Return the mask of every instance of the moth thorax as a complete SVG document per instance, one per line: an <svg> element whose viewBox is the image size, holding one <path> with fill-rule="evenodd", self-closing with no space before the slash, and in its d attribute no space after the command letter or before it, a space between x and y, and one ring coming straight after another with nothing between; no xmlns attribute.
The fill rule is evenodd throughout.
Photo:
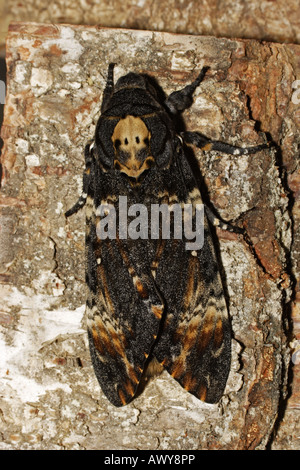
<svg viewBox="0 0 300 470"><path fill-rule="evenodd" d="M151 134L147 127L141 118L129 115L119 121L115 128L112 136L112 140L115 152L114 167L121 172L126 174L131 178L138 178L146 170L153 166L155 160L154 159L150 152L150 144Z"/></svg>

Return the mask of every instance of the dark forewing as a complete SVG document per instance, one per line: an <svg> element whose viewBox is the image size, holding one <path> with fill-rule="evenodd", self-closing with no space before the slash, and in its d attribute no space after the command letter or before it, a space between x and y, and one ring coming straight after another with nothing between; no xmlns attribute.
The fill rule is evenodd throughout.
<svg viewBox="0 0 300 470"><path fill-rule="evenodd" d="M230 325L215 253L206 217L204 227L204 246L197 250L186 250L186 239L154 240L99 240L96 233L97 216L96 197L87 196L87 282L90 290L87 306L88 327L91 355L96 375L105 394L114 405L121 406L129 402L135 394L149 356L154 356L184 388L202 400L213 403L219 400L224 390L230 366ZM160 202L174 203L175 198L179 203L202 204L201 197L181 145L168 174L169 188L166 182L158 179L152 184L156 187L161 183L160 193L164 195Z"/></svg>
<svg viewBox="0 0 300 470"><path fill-rule="evenodd" d="M87 304L87 319L91 356L97 378L105 394L115 406L121 406L127 403L133 398L142 375L146 361L157 335L163 310L162 300L158 292L145 262L147 258L147 247L140 244L138 250L131 248L125 240L101 240L97 237L96 228L97 219L95 206L93 198L87 197L87 282L89 289L89 294Z"/></svg>
<svg viewBox="0 0 300 470"><path fill-rule="evenodd" d="M156 358L183 387L198 398L210 403L216 403L221 397L225 387L230 367L231 347L231 340L229 320L217 260L208 224L205 216L204 227L204 245L200 250L185 250L185 243L180 240L169 240L161 254L156 273L156 282L163 294L167 309L165 323L153 351ZM202 203L200 194L183 151L180 153L178 163L186 188L186 197L184 202L195 205Z"/></svg>

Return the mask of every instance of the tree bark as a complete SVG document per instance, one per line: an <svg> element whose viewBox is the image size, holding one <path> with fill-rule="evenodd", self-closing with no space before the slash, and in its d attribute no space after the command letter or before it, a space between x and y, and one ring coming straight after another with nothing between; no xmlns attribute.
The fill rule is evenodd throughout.
<svg viewBox="0 0 300 470"><path fill-rule="evenodd" d="M15 21L34 21L38 22L98 25L116 28L116 27L171 32L183 34L193 34L220 37L252 39L300 44L300 25L299 4L297 0L281 0L261 2L261 0L253 0L245 2L244 0L201 0L161 0L157 2L150 0L135 1L125 0L121 2L108 0L89 0L89 2L68 0L56 0L50 3L45 0L29 0L22 2L15 0L2 0L5 14ZM7 23L4 18L1 24L5 27Z"/></svg>
<svg viewBox="0 0 300 470"><path fill-rule="evenodd" d="M288 381L291 307L296 325L299 318L295 294L291 302L298 274L296 226L297 205L292 206L291 190L298 196L299 182L297 144L300 116L293 83L299 74L300 46L153 32L64 25L14 23L10 27L7 43L8 82L2 137L4 141L1 204L1 346L5 353L1 358L1 448L69 449L263 449L270 446L289 393L294 401L293 408L299 408L299 390L288 391ZM205 200L226 220L232 220L246 228L251 244L240 236L218 230L217 235L221 269L230 312L233 335L233 355L232 368L224 396L218 405L205 404L184 391L166 372L150 381L141 395L123 409L114 408L103 395L94 376L88 351L84 311L86 292L84 281L84 210L66 221L64 213L76 201L81 190L81 177L84 166L83 149L86 142L93 137L109 62L116 62L115 79L130 71L148 74L155 78L166 93L179 89L194 79L203 65L210 65L210 70L195 94L193 106L183 114L187 130L197 130L211 138L242 146L253 146L264 142L263 132L269 133L277 148L242 157L195 151L203 178L202 189Z"/></svg>

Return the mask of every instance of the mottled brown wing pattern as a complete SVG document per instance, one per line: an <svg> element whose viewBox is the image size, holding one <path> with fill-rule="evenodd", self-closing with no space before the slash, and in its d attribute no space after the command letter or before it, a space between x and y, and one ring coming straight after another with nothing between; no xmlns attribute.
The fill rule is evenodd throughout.
<svg viewBox="0 0 300 470"><path fill-rule="evenodd" d="M182 242L175 240L168 241L160 255L160 259L156 261L156 281L163 294L165 302L168 307L165 322L153 350L153 355L183 387L198 398L207 402L214 403L220 399L225 387L230 367L231 347L231 339L229 319L215 252L207 220L205 216L204 229L204 246L199 250L186 251ZM184 173L189 189L187 200L193 204L201 204L201 196L197 187L193 185L193 177L186 166Z"/></svg>
<svg viewBox="0 0 300 470"><path fill-rule="evenodd" d="M97 222L96 209L93 198L87 197L87 251L86 255L87 263L87 283L89 287L89 294L87 302L87 322L91 356L96 375L105 394L115 406L122 406L129 402L135 394L152 347L156 339L163 311L164 305L151 276L147 274L145 263L139 262L139 257L145 259L146 246L131 254L125 242L118 239L114 240L100 240L95 230Z"/></svg>
<svg viewBox="0 0 300 470"><path fill-rule="evenodd" d="M134 397L147 364L153 356L187 390L202 400L215 403L222 395L226 382L230 364L230 329L220 276L208 224L205 217L204 234L204 245L200 250L186 250L186 239L139 240L134 242L126 240L101 240L96 236L97 209L95 200L90 195L87 199L87 283L90 289L87 305L87 313L91 355L96 375L104 392L113 404L121 406L127 403ZM172 177L170 185L152 195L152 201L168 204L180 203L191 204L193 208L202 203L200 193L181 145L179 144L170 173ZM172 181L176 181L177 187L173 187Z"/></svg>

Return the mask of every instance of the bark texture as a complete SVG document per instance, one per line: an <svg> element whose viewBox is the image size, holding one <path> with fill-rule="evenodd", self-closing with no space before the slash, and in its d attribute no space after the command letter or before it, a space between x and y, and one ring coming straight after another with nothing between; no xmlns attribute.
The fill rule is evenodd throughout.
<svg viewBox="0 0 300 470"><path fill-rule="evenodd" d="M173 32L188 34L209 35L220 37L239 38L247 38L280 42L300 43L300 9L298 0L253 0L249 1L239 0L162 0L158 1L148 0L83 0L79 1L69 0L57 0L50 2L46 0L29 0L25 1L13 0L2 0L5 7L6 15L15 21L35 21L40 22L82 24Z"/></svg>
<svg viewBox="0 0 300 470"><path fill-rule="evenodd" d="M293 84L299 73L300 46L144 31L120 30L81 26L15 23L11 25L7 42L8 86L2 135L4 141L1 206L1 312L0 361L1 383L1 448L36 449L263 449L272 442L277 447L272 436L289 392L292 402L288 412L299 407L299 389L288 390L287 384L291 353L289 348L291 296L298 276L296 222L291 222L299 209L289 192L288 182L296 198L299 193L298 155L300 114ZM279 149L243 157L197 152L199 167L204 178L202 189L223 219L244 223L253 245L253 249L239 236L219 231L218 236L222 272L228 299L234 339L232 368L224 397L218 405L206 405L188 394L166 373L152 380L140 396L124 408L116 410L102 394L93 372L88 352L85 328L84 305L86 293L84 282L84 213L79 213L67 222L64 215L80 194L84 144L94 133L109 62L116 62L116 79L131 70L151 74L167 93L180 88L192 80L204 64L211 67L206 79L195 93L194 105L184 114L187 130L198 130L212 138L240 145L254 145L264 142L261 132L269 132ZM295 331L300 320L295 296L293 307ZM293 348L294 375L297 368L297 343L294 337ZM282 434L280 442L288 442L288 436ZM296 446L296 440L289 439L289 447Z"/></svg>

